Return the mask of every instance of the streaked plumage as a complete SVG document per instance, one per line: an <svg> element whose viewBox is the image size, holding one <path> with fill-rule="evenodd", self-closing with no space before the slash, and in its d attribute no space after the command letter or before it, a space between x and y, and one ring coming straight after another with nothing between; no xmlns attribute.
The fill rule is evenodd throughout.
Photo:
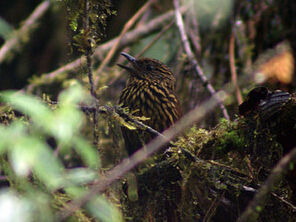
<svg viewBox="0 0 297 222"><path fill-rule="evenodd" d="M119 65L119 66L127 70L130 75L125 88L122 92L119 102L124 107L128 107L131 112L138 110L132 115L143 116L151 118L143 123L147 124L159 132L163 131L170 126L181 117L181 110L178 99L175 93L175 77L168 67L157 60L148 58L136 59L126 53L121 54L127 58L131 65L130 67ZM130 155L142 146L141 137L144 143L148 143L154 136L154 135L138 130L129 130L125 127L122 127L122 131L128 153Z"/></svg>

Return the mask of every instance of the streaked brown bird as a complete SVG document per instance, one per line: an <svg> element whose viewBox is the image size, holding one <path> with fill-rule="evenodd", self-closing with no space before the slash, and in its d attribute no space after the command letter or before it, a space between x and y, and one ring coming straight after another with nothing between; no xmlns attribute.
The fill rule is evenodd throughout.
<svg viewBox="0 0 297 222"><path fill-rule="evenodd" d="M118 65L128 71L129 75L129 78L123 91L120 97L119 104L123 104L123 107L128 107L130 112L137 116L144 116L150 118L150 119L143 122L159 132L163 131L169 127L181 117L181 110L179 102L175 92L175 77L169 68L158 60L147 58L143 58L137 59L130 55L124 52L120 53L129 61L130 66L126 66L119 64ZM126 149L129 155L131 155L140 148L142 147L143 143L148 143L155 135L139 130L130 130L126 127L122 127L122 132L125 142Z"/></svg>

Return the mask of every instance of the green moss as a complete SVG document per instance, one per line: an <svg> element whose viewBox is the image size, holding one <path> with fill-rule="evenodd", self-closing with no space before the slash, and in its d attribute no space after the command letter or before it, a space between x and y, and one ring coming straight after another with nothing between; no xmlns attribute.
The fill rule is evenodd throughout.
<svg viewBox="0 0 297 222"><path fill-rule="evenodd" d="M196 221L205 220L220 221L222 217L226 221L235 221L253 198L254 192L248 192L242 187L248 187L252 189L259 189L258 184L263 184L274 166L283 156L282 152L283 148L276 133L281 124L268 125L260 120L258 115L251 118L238 118L233 121L221 120L217 126L210 130L200 129L193 127L186 132L175 141L168 156L161 158L156 158L154 164L145 168L137 174L138 189L142 190L138 200L134 202L125 197L122 203L125 216L133 221L169 221L165 214L169 212L184 221ZM293 212L287 205L282 203L276 198L271 197L265 202L266 206L260 206L259 221L277 221L281 219L289 220L294 217ZM295 187L294 182L284 177L280 183L274 186L274 190L288 199L294 199L294 193L291 187ZM171 200L172 207L170 212L163 207L165 200ZM293 126L285 132L291 132ZM177 171L180 177L174 176Z"/></svg>

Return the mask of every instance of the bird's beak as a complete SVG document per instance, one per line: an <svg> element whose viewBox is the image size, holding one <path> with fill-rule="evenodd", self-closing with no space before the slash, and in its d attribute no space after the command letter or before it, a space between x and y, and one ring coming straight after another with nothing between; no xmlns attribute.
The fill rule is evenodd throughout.
<svg viewBox="0 0 297 222"><path fill-rule="evenodd" d="M130 63L134 63L136 61L135 57L132 56L127 53L123 52L120 54L122 55L127 58L127 59ZM133 72L133 69L127 66L121 64L117 64L118 66L125 69L130 72Z"/></svg>
<svg viewBox="0 0 297 222"><path fill-rule="evenodd" d="M127 53L123 52L120 54L127 58L128 61L133 63L134 62L137 60L132 56Z"/></svg>

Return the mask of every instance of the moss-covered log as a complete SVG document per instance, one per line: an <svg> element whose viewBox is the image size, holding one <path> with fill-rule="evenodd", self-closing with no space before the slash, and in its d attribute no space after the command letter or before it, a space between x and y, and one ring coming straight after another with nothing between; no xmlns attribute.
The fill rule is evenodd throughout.
<svg viewBox="0 0 297 222"><path fill-rule="evenodd" d="M233 121L223 121L210 131L199 129L194 127L176 141L174 146L165 155L166 157L135 172L138 190L138 200L133 199L129 193L129 185L131 181L124 183L122 199L123 212L127 221L236 221L270 174L271 170L286 153L295 148L295 140L296 136L295 129L295 110L296 106L295 96L280 92L271 92L267 91L263 97L259 98L251 93L246 101L247 108L242 116L237 118ZM259 216L256 221L295 221L295 162L291 161L288 171L280 175L280 181L269 194L264 202L263 206L259 206ZM251 104L251 100L256 102Z"/></svg>

